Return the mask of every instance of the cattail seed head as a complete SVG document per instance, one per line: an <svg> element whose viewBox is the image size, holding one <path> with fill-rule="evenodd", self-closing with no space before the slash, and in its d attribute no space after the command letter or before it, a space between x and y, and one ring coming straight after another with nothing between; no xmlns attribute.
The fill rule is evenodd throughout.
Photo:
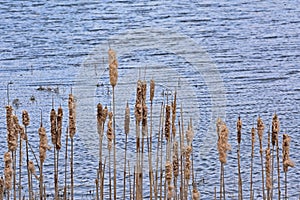
<svg viewBox="0 0 300 200"><path fill-rule="evenodd" d="M230 144L228 142L228 136L229 132L227 127L225 123L223 122L221 122L219 128L219 132L218 145L219 159L221 163L226 163L227 161L227 151L231 149Z"/></svg>
<svg viewBox="0 0 300 200"><path fill-rule="evenodd" d="M57 137L57 123L56 119L57 121L56 111L53 109L51 109L50 116L50 126L51 138L52 142L55 146L56 143Z"/></svg>
<svg viewBox="0 0 300 200"><path fill-rule="evenodd" d="M176 103L177 105L176 100L176 93L175 91L174 98L174 99L172 103L171 102L172 112L172 135L174 139L176 135L176 126L175 122L176 118L176 105L177 107Z"/></svg>
<svg viewBox="0 0 300 200"><path fill-rule="evenodd" d="M30 124L30 120L28 112L25 110L23 110L22 113L22 122L25 127L29 125Z"/></svg>
<svg viewBox="0 0 300 200"><path fill-rule="evenodd" d="M126 104L125 113L124 128L126 136L128 133L129 135L130 127L130 111L128 103Z"/></svg>
<svg viewBox="0 0 300 200"><path fill-rule="evenodd" d="M272 120L272 145L275 146L275 144L278 144L278 135L280 126L278 117L276 113L275 113Z"/></svg>
<svg viewBox="0 0 300 200"><path fill-rule="evenodd" d="M49 150L50 150L50 146L48 146L48 141L45 128L41 126L38 130L40 141L39 151L40 155L40 159L41 163L45 163L44 162L46 158L46 151Z"/></svg>
<svg viewBox="0 0 300 200"><path fill-rule="evenodd" d="M114 137L112 124L113 120L112 117L113 119L113 113L111 112L109 112L109 120L107 126L107 133L108 143L108 147L109 151L111 150L112 146L112 144Z"/></svg>
<svg viewBox="0 0 300 200"><path fill-rule="evenodd" d="M193 189L192 200L200 200L200 193L195 185L194 187L193 185Z"/></svg>
<svg viewBox="0 0 300 200"><path fill-rule="evenodd" d="M242 121L239 115L237 123L237 140L239 145L241 141L241 133L242 125Z"/></svg>
<svg viewBox="0 0 300 200"><path fill-rule="evenodd" d="M266 171L266 186L269 191L272 187L271 172L271 157L270 148L267 148L265 152L266 154L266 165L265 163L266 167L265 165Z"/></svg>
<svg viewBox="0 0 300 200"><path fill-rule="evenodd" d="M106 105L104 109L103 108L103 113L101 119L103 124L105 124L105 122L107 118L108 114L108 109Z"/></svg>
<svg viewBox="0 0 300 200"><path fill-rule="evenodd" d="M179 165L178 150L178 142L176 141L174 141L173 148L173 173L175 177L178 177L179 173Z"/></svg>
<svg viewBox="0 0 300 200"><path fill-rule="evenodd" d="M194 132L192 126L192 122L190 122L188 126L188 128L186 134L187 144L190 145L191 145L194 137Z"/></svg>
<svg viewBox="0 0 300 200"><path fill-rule="evenodd" d="M258 116L257 123L257 131L259 138L260 141L262 141L263 137L264 125L263 120L259 117Z"/></svg>
<svg viewBox="0 0 300 200"><path fill-rule="evenodd" d="M251 134L252 138L251 136L252 150L252 156L254 156L254 151L255 137L255 129L254 126L251 130Z"/></svg>
<svg viewBox="0 0 300 200"><path fill-rule="evenodd" d="M152 102L154 97L155 89L155 82L152 78L150 81L150 101Z"/></svg>
<svg viewBox="0 0 300 200"><path fill-rule="evenodd" d="M147 133L148 129L147 118L148 113L148 109L146 104L144 102L143 107L142 115L143 113L142 124L142 134L145 138L146 137L148 132Z"/></svg>
<svg viewBox="0 0 300 200"><path fill-rule="evenodd" d="M142 113L143 109L142 102L143 95L142 90L142 81L140 80L138 80L137 85L136 101L135 108L135 114L136 120L138 124L140 123L143 117Z"/></svg>
<svg viewBox="0 0 300 200"><path fill-rule="evenodd" d="M111 87L115 87L117 83L118 77L118 62L116 56L116 52L114 50L110 49L109 48L108 55L109 68L110 84L113 86Z"/></svg>
<svg viewBox="0 0 300 200"><path fill-rule="evenodd" d="M5 189L7 190L11 190L12 188L12 176L13 172L12 167L12 159L11 154L10 152L6 152L4 155L5 169L4 169L5 185Z"/></svg>
<svg viewBox="0 0 300 200"><path fill-rule="evenodd" d="M172 163L168 161L167 162L165 166L166 171L166 175L165 178L169 186L172 180Z"/></svg>
<svg viewBox="0 0 300 200"><path fill-rule="evenodd" d="M69 134L71 138L72 140L76 132L76 114L75 105L74 96L71 94L69 94L68 104L69 112Z"/></svg>
<svg viewBox="0 0 300 200"><path fill-rule="evenodd" d="M56 145L56 149L59 150L61 149L61 142L62 128L63 112L63 110L61 106L58 108L57 117L57 130Z"/></svg>
<svg viewBox="0 0 300 200"><path fill-rule="evenodd" d="M170 124L171 126L170 121L170 113L171 107L170 105L166 105L166 110L165 125L165 136L167 141L170 141Z"/></svg>
<svg viewBox="0 0 300 200"><path fill-rule="evenodd" d="M295 166L294 162L290 159L289 155L290 151L290 145L291 139L289 135L287 134L283 134L282 152L283 156L283 166L284 172L287 172L288 171L288 167L293 167Z"/></svg>

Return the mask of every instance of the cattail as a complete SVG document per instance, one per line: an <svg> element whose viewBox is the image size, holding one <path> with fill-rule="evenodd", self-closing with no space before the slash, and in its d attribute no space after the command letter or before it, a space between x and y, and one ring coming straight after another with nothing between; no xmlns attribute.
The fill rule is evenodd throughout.
<svg viewBox="0 0 300 200"><path fill-rule="evenodd" d="M112 147L112 143L114 138L113 131L112 123L113 113L111 112L108 113L109 119L107 127L107 133L108 143L108 147L109 151L110 151Z"/></svg>
<svg viewBox="0 0 300 200"><path fill-rule="evenodd" d="M28 126L30 124L30 120L28 112L25 110L23 110L22 113L22 122L24 126Z"/></svg>
<svg viewBox="0 0 300 200"><path fill-rule="evenodd" d="M171 107L170 105L166 105L166 110L165 125L165 136L167 141L170 141L170 124L171 126L170 121L170 113Z"/></svg>
<svg viewBox="0 0 300 200"><path fill-rule="evenodd" d="M60 107L58 108L57 117L57 130L56 145L56 149L59 150L61 149L61 143L62 127L63 111L62 107Z"/></svg>
<svg viewBox="0 0 300 200"><path fill-rule="evenodd" d="M179 165L178 150L178 143L176 140L173 145L173 171L174 177L178 177L179 173Z"/></svg>
<svg viewBox="0 0 300 200"><path fill-rule="evenodd" d="M21 139L25 141L27 140L27 136L25 132L25 128L22 126L19 127L20 135Z"/></svg>
<svg viewBox="0 0 300 200"><path fill-rule="evenodd" d="M107 118L108 114L108 109L106 105L105 108L104 107L103 112L101 118L102 124L104 124Z"/></svg>
<svg viewBox="0 0 300 200"><path fill-rule="evenodd" d="M11 154L10 152L6 152L4 155L5 169L4 169L5 185L5 190L11 190L12 188L12 177L13 173L12 164L12 159Z"/></svg>
<svg viewBox="0 0 300 200"><path fill-rule="evenodd" d="M265 165L266 171L266 186L267 190L271 190L272 186L271 173L271 153L270 148L267 148L265 152L266 154L266 167Z"/></svg>
<svg viewBox="0 0 300 200"><path fill-rule="evenodd" d="M259 117L258 116L257 123L257 131L259 139L260 146L260 150L261 164L262 181L262 187L263 199L265 199L265 195L264 182L264 175L263 170L264 172L263 161L263 149L262 142L263 138L264 124L261 118Z"/></svg>
<svg viewBox="0 0 300 200"><path fill-rule="evenodd" d="M242 121L239 115L237 123L237 140L239 145L241 141L241 133L242 125Z"/></svg>
<svg viewBox="0 0 300 200"><path fill-rule="evenodd" d="M76 120L76 114L75 107L74 96L71 94L69 94L68 104L69 112L69 131L70 137L72 140L74 136L76 131L76 124L75 126Z"/></svg>
<svg viewBox="0 0 300 200"><path fill-rule="evenodd" d="M52 108L50 114L50 125L51 123L50 128L51 136L52 144L54 144L55 145L57 141L57 118L55 109Z"/></svg>
<svg viewBox="0 0 300 200"><path fill-rule="evenodd" d="M142 102L142 81L140 80L138 80L137 85L136 103L135 106L135 114L136 120L138 124L140 123L143 117L142 114L143 109Z"/></svg>
<svg viewBox="0 0 300 200"><path fill-rule="evenodd" d="M184 176L185 174L185 179L188 180L190 179L191 170L191 166L192 162L191 163L190 157L192 152L192 148L191 146L187 146L185 150L186 161L185 162L185 171Z"/></svg>
<svg viewBox="0 0 300 200"><path fill-rule="evenodd" d="M259 139L261 142L263 138L264 124L261 118L259 117L258 116L257 123L257 131L259 138ZM262 152L262 149L261 150Z"/></svg>
<svg viewBox="0 0 300 200"><path fill-rule="evenodd" d="M289 158L290 144L291 139L288 134L283 134L282 152L283 154L283 166L284 172L287 172L288 171L288 167L294 167L295 165L293 161Z"/></svg>
<svg viewBox="0 0 300 200"><path fill-rule="evenodd" d="M40 160L42 164L43 164L46 158L46 151L49 150L50 150L50 146L48 146L48 141L45 128L41 125L39 129L38 130L40 141L39 151L40 155Z"/></svg>
<svg viewBox="0 0 300 200"><path fill-rule="evenodd" d="M37 177L34 164L32 160L29 161L28 169L29 167L29 172L33 175L38 179L38 177Z"/></svg>
<svg viewBox="0 0 300 200"><path fill-rule="evenodd" d="M155 82L152 78L150 81L150 101L152 102L154 97L155 89Z"/></svg>
<svg viewBox="0 0 300 200"><path fill-rule="evenodd" d="M200 194L196 186L194 184L193 189L192 200L200 200Z"/></svg>
<svg viewBox="0 0 300 200"><path fill-rule="evenodd" d="M117 83L118 77L118 62L116 56L116 52L114 50L110 49L109 48L108 55L109 68L110 84L113 86L111 87L115 87Z"/></svg>
<svg viewBox="0 0 300 200"><path fill-rule="evenodd" d="M3 200L4 188L4 180L2 176L0 178L0 200Z"/></svg>
<svg viewBox="0 0 300 200"><path fill-rule="evenodd" d="M272 144L274 147L277 142L278 144L278 138L279 128L280 126L278 117L276 113L275 113L272 120Z"/></svg>
<svg viewBox="0 0 300 200"><path fill-rule="evenodd" d="M168 185L167 198L168 200L173 198L173 190L174 186L170 185Z"/></svg>
<svg viewBox="0 0 300 200"><path fill-rule="evenodd" d="M219 159L221 163L225 164L227 161L227 151L231 149L229 144L228 143L228 129L225 123L223 122L221 126L220 124L219 131L218 148L219 155Z"/></svg>
<svg viewBox="0 0 300 200"><path fill-rule="evenodd" d="M167 162L165 166L166 170L166 173L165 178L168 184L170 184L172 180L172 163L168 161Z"/></svg>
<svg viewBox="0 0 300 200"><path fill-rule="evenodd" d="M126 105L125 113L124 126L125 134L128 135L130 130L130 111L128 103Z"/></svg>
<svg viewBox="0 0 300 200"><path fill-rule="evenodd" d="M14 118L12 112L13 110L11 106L9 105L7 106L6 107L6 114L7 132L7 139L8 149L11 151L15 151L17 148L17 132L16 128L14 124Z"/></svg>
<svg viewBox="0 0 300 200"><path fill-rule="evenodd" d="M103 108L101 103L98 103L97 106L97 127L98 133L101 137L102 132L102 128L103 124L102 126L103 123L102 118L103 112Z"/></svg>

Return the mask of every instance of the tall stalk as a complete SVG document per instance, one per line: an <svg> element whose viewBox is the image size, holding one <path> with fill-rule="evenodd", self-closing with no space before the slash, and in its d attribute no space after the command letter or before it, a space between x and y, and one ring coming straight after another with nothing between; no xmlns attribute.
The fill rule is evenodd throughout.
<svg viewBox="0 0 300 200"><path fill-rule="evenodd" d="M252 127L251 132L251 137L252 135L251 140L252 145L251 158L250 174L250 200L253 200L254 196L253 198L253 166L254 152L255 136L255 129L256 128Z"/></svg>
<svg viewBox="0 0 300 200"><path fill-rule="evenodd" d="M67 126L66 132L65 151L65 162L64 177L64 200L67 200L67 191L68 193L67 186L67 174L68 158L68 131L69 133L68 128Z"/></svg>
<svg viewBox="0 0 300 200"><path fill-rule="evenodd" d="M274 147L276 146L277 161L277 165L278 185L278 199L282 198L281 197L280 182L280 171L279 154L279 146L278 142L279 138L278 137L280 126L279 120L277 115L276 112L273 116L272 121L272 144L273 148L272 165L272 181L273 179L274 160ZM273 195L272 196L273 198Z"/></svg>
<svg viewBox="0 0 300 200"><path fill-rule="evenodd" d="M242 121L239 115L237 123L237 134L238 150L237 154L238 160L238 190L239 188L238 196L239 198L237 199L241 200L243 199L242 184L241 171L240 167L241 169L240 158L240 149L241 137Z"/></svg>
<svg viewBox="0 0 300 200"><path fill-rule="evenodd" d="M259 137L260 149L261 165L262 182L262 190L263 200L265 200L265 196L264 179L264 172L263 155L263 146L262 144L263 140L264 124L261 118L259 117L258 116L257 123L257 132Z"/></svg>
<svg viewBox="0 0 300 200"><path fill-rule="evenodd" d="M125 193L126 189L125 191L126 185L126 167L127 151L127 143L130 125L130 111L129 106L127 101L125 112L124 126L125 138L126 136L125 143L125 148L124 169L123 186L123 199L125 199ZM130 177L129 178L130 180Z"/></svg>

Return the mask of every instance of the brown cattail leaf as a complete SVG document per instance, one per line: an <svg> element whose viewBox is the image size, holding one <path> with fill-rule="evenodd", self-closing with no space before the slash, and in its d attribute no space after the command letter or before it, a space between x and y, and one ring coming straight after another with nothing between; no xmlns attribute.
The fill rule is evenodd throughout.
<svg viewBox="0 0 300 200"><path fill-rule="evenodd" d="M152 78L150 81L150 101L152 102L154 97L155 91L155 82Z"/></svg>
<svg viewBox="0 0 300 200"><path fill-rule="evenodd" d="M272 145L275 146L275 144L278 144L278 138L279 128L280 126L278 117L276 113L275 113L272 120Z"/></svg>
<svg viewBox="0 0 300 200"><path fill-rule="evenodd" d="M28 112L25 110L23 110L22 113L22 122L25 127L29 125L30 124L30 120Z"/></svg>
<svg viewBox="0 0 300 200"><path fill-rule="evenodd" d="M44 162L46 158L46 151L49 150L50 150L50 146L48 146L48 141L45 128L41 126L38 130L40 141L39 151L40 155L40 159L41 163L45 163Z"/></svg>
<svg viewBox="0 0 300 200"><path fill-rule="evenodd" d="M265 152L266 154L266 161L265 165L266 171L266 186L269 191L272 187L271 171L271 157L270 148L267 148Z"/></svg>
<svg viewBox="0 0 300 200"><path fill-rule="evenodd" d="M108 147L109 151L110 151L112 147L112 144L114 137L112 124L113 122L113 113L111 112L109 112L109 120L107 126L107 133L108 143Z"/></svg>
<svg viewBox="0 0 300 200"><path fill-rule="evenodd" d="M51 136L52 144L56 145L54 144L56 144L57 136L57 120L56 111L53 109L51 109L50 116L50 125L51 123L50 128Z"/></svg>
<svg viewBox="0 0 300 200"><path fill-rule="evenodd" d="M171 107L170 105L166 105L166 110L165 125L165 136L167 141L170 141L170 124L171 126L170 121L170 113Z"/></svg>
<svg viewBox="0 0 300 200"><path fill-rule="evenodd" d="M117 83L118 77L118 62L116 56L116 52L114 50L110 49L109 48L108 54L109 68L110 84L113 86L111 87L115 87Z"/></svg>
<svg viewBox="0 0 300 200"><path fill-rule="evenodd" d="M241 133L242 125L242 121L239 115L237 123L237 140L239 145L241 141Z"/></svg>
<svg viewBox="0 0 300 200"><path fill-rule="evenodd" d="M128 103L126 104L125 113L124 128L126 136L128 133L129 135L130 127L130 111Z"/></svg>
<svg viewBox="0 0 300 200"><path fill-rule="evenodd" d="M61 149L61 144L62 128L63 114L63 110L61 106L58 108L57 117L57 130L56 145L56 149L59 150Z"/></svg>

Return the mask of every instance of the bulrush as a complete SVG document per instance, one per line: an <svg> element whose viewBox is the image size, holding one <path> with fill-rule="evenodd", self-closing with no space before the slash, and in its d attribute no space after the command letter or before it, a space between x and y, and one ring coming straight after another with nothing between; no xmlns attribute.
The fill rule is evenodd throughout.
<svg viewBox="0 0 300 200"><path fill-rule="evenodd" d="M279 151L279 137L278 139L280 128L280 124L279 119L276 113L273 115L272 122L272 144L273 150L272 163L272 176L273 178L274 161L274 148L276 145L276 149L277 165L277 178L278 176L277 180L278 186L277 185L278 191L278 199L282 198L281 197L280 182L280 163L279 156L280 158Z"/></svg>
<svg viewBox="0 0 300 200"><path fill-rule="evenodd" d="M111 87L115 87L117 83L118 77L118 62L116 56L116 52L114 50L110 49L109 48L108 55L109 70L110 84L113 86Z"/></svg>
<svg viewBox="0 0 300 200"><path fill-rule="evenodd" d="M264 181L264 174L263 157L263 144L262 146L263 139L264 125L263 121L260 117L260 115L257 120L257 131L259 139L260 147L261 166L262 182L262 189L263 199L265 200L265 196Z"/></svg>
<svg viewBox="0 0 300 200"><path fill-rule="evenodd" d="M6 152L4 155L4 168L5 166L4 170L5 184L5 189L8 193L8 198L9 196L9 192L12 188L12 177L13 173L12 166L12 159L11 154L10 152Z"/></svg>
<svg viewBox="0 0 300 200"><path fill-rule="evenodd" d="M56 149L59 150L61 149L61 142L62 128L63 112L63 111L62 107L60 107L58 108L57 117L57 130L56 145Z"/></svg>

